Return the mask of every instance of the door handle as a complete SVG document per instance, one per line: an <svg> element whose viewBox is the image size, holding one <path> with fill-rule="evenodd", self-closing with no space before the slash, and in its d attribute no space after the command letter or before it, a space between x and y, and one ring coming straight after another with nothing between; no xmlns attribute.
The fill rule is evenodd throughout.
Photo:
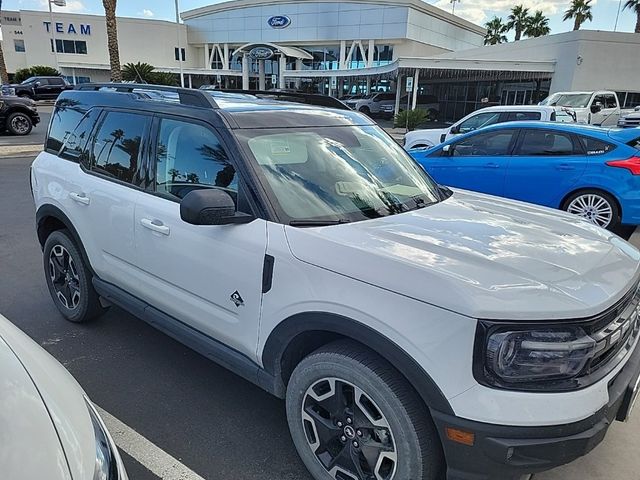
<svg viewBox="0 0 640 480"><path fill-rule="evenodd" d="M560 164L556 166L557 171L558 170L573 170L576 169L572 166L568 164Z"/></svg>
<svg viewBox="0 0 640 480"><path fill-rule="evenodd" d="M158 220L153 220L144 218L140 220L142 226L155 232L165 235L170 235L170 228L162 223L162 222Z"/></svg>
<svg viewBox="0 0 640 480"><path fill-rule="evenodd" d="M76 202L85 205L89 205L90 203L90 199L83 193L78 193L73 192L69 193L70 198Z"/></svg>
<svg viewBox="0 0 640 480"><path fill-rule="evenodd" d="M500 167L500 165L496 163L491 162L484 165L484 168L489 168L496 169Z"/></svg>

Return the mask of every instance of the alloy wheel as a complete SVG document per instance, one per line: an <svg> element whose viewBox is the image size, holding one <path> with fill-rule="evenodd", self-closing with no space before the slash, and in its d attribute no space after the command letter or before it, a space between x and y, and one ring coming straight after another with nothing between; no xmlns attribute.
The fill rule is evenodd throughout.
<svg viewBox="0 0 640 480"><path fill-rule="evenodd" d="M338 378L325 378L316 382L306 390L302 405L302 419L304 432L309 446L318 460L333 479L340 480L393 480L396 471L397 454L394 436L388 421L380 409L368 394L356 385Z"/></svg>
<svg viewBox="0 0 640 480"><path fill-rule="evenodd" d="M578 196L570 202L567 208L567 212L578 215L601 227L606 228L613 221L613 209L608 200L597 194L590 193Z"/></svg>
<svg viewBox="0 0 640 480"><path fill-rule="evenodd" d="M51 250L49 257L49 271L51 282L57 298L64 307L71 310L77 308L81 300L80 289L80 281L74 261L66 248L61 245L55 245Z"/></svg>
<svg viewBox="0 0 640 480"><path fill-rule="evenodd" d="M27 117L23 115L15 115L11 120L11 127L17 134L22 135L27 133L30 126L29 121Z"/></svg>

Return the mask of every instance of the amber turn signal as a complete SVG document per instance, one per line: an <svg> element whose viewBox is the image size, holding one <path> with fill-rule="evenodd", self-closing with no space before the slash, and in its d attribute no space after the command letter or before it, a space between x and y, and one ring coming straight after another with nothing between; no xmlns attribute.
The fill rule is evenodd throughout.
<svg viewBox="0 0 640 480"><path fill-rule="evenodd" d="M468 446L473 446L475 442L475 433L465 431L450 427L446 427L446 432L447 438L452 441L458 443Z"/></svg>

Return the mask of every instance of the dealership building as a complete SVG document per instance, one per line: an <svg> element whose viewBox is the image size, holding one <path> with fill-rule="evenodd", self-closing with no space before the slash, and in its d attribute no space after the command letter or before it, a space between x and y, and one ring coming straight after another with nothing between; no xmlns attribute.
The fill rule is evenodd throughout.
<svg viewBox="0 0 640 480"><path fill-rule="evenodd" d="M640 63L622 60L636 58L640 48L640 34L593 31L576 31L493 46L483 46L485 29L420 0L233 0L183 12L181 24L159 20L118 18L118 28L121 63L144 62L154 65L158 70L176 73L182 71L187 85L213 84L225 88L263 89L290 88L339 96L377 91L399 91L405 88L409 76L416 87L412 101L418 93L434 95L440 100L444 118L457 118L485 104L526 104L534 102L553 91L609 89L619 92L626 106L640 104ZM1 12L4 55L9 72L32 65L49 65L58 68L72 83L108 81L109 63L104 16L43 12L22 10Z"/></svg>

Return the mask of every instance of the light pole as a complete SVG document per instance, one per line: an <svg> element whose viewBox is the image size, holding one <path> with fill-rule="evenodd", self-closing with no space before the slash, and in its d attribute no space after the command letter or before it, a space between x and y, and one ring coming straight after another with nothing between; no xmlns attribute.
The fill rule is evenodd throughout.
<svg viewBox="0 0 640 480"><path fill-rule="evenodd" d="M48 0L48 4L50 16L50 27L52 34L53 50L56 68L57 71L61 73L57 55L57 45L55 33L56 30L55 25L53 20L52 5L53 4L60 7L66 7L66 0Z"/></svg>
<svg viewBox="0 0 640 480"><path fill-rule="evenodd" d="M617 11L616 20L615 18L614 33L615 31L616 33L617 29L619 18L620 13L622 5L622 0L619 0L619 3Z"/></svg>
<svg viewBox="0 0 640 480"><path fill-rule="evenodd" d="M175 0L176 18L176 23L178 46L178 57L180 72L181 87L185 88L184 87L184 75L182 57L181 33L180 27L179 4L179 0Z"/></svg>
<svg viewBox="0 0 640 480"><path fill-rule="evenodd" d="M458 3L462 0L450 0L450 2L452 5L452 15L455 15L455 9L456 3Z"/></svg>

